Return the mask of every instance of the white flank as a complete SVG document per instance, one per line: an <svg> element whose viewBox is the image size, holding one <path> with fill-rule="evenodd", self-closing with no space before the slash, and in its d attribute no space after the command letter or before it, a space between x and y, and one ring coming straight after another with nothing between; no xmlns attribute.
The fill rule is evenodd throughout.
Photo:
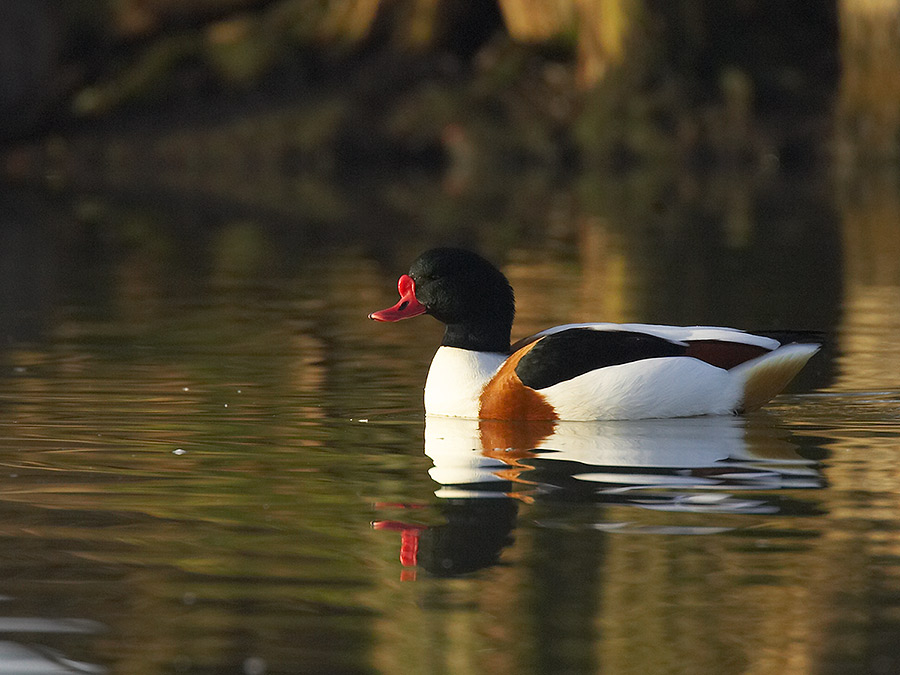
<svg viewBox="0 0 900 675"><path fill-rule="evenodd" d="M479 352L452 347L441 346L437 351L430 367L426 382L424 395L425 409L428 414L458 417L477 418L479 413L480 396L483 389L507 358L505 354L489 352Z"/></svg>
<svg viewBox="0 0 900 675"><path fill-rule="evenodd" d="M695 359L694 358L654 358L598 369L540 390L562 420L582 421L599 420L628 420L654 418L685 417L699 415L732 413L740 404L743 393L743 380L733 376L730 372Z"/></svg>

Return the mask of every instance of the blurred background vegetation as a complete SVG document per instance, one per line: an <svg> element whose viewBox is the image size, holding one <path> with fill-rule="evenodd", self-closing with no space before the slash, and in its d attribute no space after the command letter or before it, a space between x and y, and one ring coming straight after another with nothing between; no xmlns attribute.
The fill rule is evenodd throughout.
<svg viewBox="0 0 900 675"><path fill-rule="evenodd" d="M900 153L900 0L885 0L493 0L7 0L0 9L0 119L6 146L51 134L89 133L127 122L157 128L259 115L290 104L291 117L268 120L262 135L277 135L283 168L339 162L426 165L480 161L621 167L649 160L676 160L693 166L726 162L774 162L791 167L837 156L846 162L896 160ZM32 170L24 156L6 154L6 174L16 176Z"/></svg>
<svg viewBox="0 0 900 675"><path fill-rule="evenodd" d="M731 177L732 184L753 183L770 176L840 175L840 193L851 194L874 167L893 190L900 152L900 0L161 0L7 0L0 7L0 169L7 181L60 188L168 192L220 200L288 217L301 213L324 223L348 222L345 188L400 175L407 184L380 192L397 213L411 213L426 201L432 228L464 216L455 205L462 194L481 205L527 198L587 173L633 181L628 192L648 209L669 200L673 176ZM604 180L591 179L582 194L585 202L609 201Z"/></svg>

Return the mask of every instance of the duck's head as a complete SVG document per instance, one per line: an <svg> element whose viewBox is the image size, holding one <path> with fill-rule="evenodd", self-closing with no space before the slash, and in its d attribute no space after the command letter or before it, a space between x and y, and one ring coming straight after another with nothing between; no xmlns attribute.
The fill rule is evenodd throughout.
<svg viewBox="0 0 900 675"><path fill-rule="evenodd" d="M515 310L513 292L505 276L493 265L481 256L467 250L452 248L436 248L421 254L412 264L408 273L401 276L398 283L401 300L392 307L369 314L369 318L377 321L393 322L427 313L447 325L442 345L482 351L508 352L510 333Z"/></svg>

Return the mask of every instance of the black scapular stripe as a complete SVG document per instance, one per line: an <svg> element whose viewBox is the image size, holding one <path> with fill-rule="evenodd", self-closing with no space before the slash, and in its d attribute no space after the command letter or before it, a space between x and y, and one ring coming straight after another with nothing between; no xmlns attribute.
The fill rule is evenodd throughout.
<svg viewBox="0 0 900 675"><path fill-rule="evenodd" d="M684 355L687 349L685 345L678 344L663 338L637 332L596 330L585 328L572 328L544 337L520 360L515 369L516 374L523 384L534 389L542 389L573 378L599 368L652 358Z"/></svg>

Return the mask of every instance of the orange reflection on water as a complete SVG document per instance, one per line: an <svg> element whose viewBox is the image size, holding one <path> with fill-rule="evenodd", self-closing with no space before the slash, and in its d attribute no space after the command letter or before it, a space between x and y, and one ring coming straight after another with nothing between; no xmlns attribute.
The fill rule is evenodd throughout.
<svg viewBox="0 0 900 675"><path fill-rule="evenodd" d="M839 329L838 388L870 391L883 388L900 389L900 180L895 171L864 176L848 195L844 208L844 260L845 290L842 321Z"/></svg>

